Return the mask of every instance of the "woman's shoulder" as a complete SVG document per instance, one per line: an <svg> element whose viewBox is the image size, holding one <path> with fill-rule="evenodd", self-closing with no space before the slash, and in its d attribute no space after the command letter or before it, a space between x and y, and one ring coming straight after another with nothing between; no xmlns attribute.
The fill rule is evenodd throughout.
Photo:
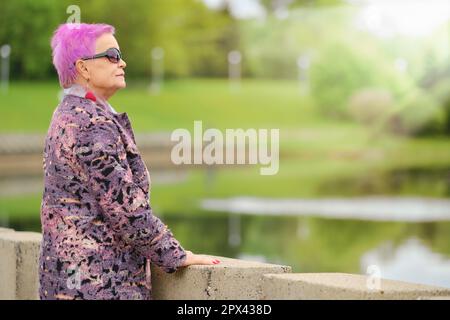
<svg viewBox="0 0 450 320"><path fill-rule="evenodd" d="M106 140L111 141L117 141L117 136L120 134L115 123L108 113L100 106L93 101L74 95L65 95L56 108L53 114L47 134L45 145L46 150L63 150L60 152L71 151L74 146L79 146L83 147L94 141L95 142Z"/></svg>
<svg viewBox="0 0 450 320"><path fill-rule="evenodd" d="M94 120L101 118L106 120L110 118L110 115L100 106L93 101L86 98L74 95L65 95L55 111L55 117L61 124L66 125L76 126L80 128L88 126L96 121Z"/></svg>

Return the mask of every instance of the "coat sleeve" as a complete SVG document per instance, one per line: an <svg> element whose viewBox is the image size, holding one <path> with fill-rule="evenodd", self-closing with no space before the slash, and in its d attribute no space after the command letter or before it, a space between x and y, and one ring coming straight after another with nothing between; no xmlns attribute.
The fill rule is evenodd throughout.
<svg viewBox="0 0 450 320"><path fill-rule="evenodd" d="M112 229L116 233L128 244L132 245L140 253L168 273L174 272L182 265L186 258L186 252L167 227L160 219L153 214L150 206L148 193L133 181L133 174L127 160L126 151L123 144L116 124L107 119L100 120L94 118L89 125L79 129L74 147L75 158L81 169L90 191L97 201L106 221Z"/></svg>

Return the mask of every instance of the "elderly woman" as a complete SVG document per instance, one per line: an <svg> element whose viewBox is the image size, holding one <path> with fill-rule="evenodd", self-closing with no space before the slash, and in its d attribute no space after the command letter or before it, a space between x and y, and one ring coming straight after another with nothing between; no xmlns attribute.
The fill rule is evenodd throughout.
<svg viewBox="0 0 450 320"><path fill-rule="evenodd" d="M218 260L184 250L164 223L153 214L149 202L149 173L138 151L130 122L126 113L117 113L107 101L118 90L126 87L125 76L125 63L114 35L114 27L104 24L63 24L56 30L51 42L53 53L53 61L65 94L61 102L54 111L45 142L44 159L45 186L41 206L41 219L43 236L39 261L40 299L152 299L150 262L170 273L175 272L178 268L194 264L217 264Z"/></svg>

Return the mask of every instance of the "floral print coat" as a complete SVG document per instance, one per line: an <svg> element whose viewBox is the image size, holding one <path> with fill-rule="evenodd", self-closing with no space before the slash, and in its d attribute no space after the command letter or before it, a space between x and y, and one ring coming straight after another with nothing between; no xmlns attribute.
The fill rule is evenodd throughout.
<svg viewBox="0 0 450 320"><path fill-rule="evenodd" d="M168 273L175 272L186 260L186 252L164 223L152 213L149 201L150 176L137 148L133 131L126 113L116 113L108 103L86 99L84 95L66 94L54 112L45 142L43 167L44 171L44 189L41 207L42 240L39 261L39 294L41 299L152 299L150 263L154 263Z"/></svg>

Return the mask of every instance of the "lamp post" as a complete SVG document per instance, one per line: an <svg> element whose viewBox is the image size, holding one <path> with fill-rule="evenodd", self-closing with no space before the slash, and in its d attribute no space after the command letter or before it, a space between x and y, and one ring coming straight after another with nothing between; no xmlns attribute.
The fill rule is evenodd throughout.
<svg viewBox="0 0 450 320"><path fill-rule="evenodd" d="M298 57L297 61L298 71L298 76L300 89L300 93L303 94L307 94L309 91L309 77L310 59L308 55L304 54L303 54Z"/></svg>
<svg viewBox="0 0 450 320"><path fill-rule="evenodd" d="M5 44L0 48L1 64L1 82L0 86L3 93L7 93L9 88L9 58L11 51L11 47L9 44Z"/></svg>
<svg viewBox="0 0 450 320"><path fill-rule="evenodd" d="M236 50L235 50L228 52L228 65L229 77L230 91L233 93L240 89L241 67L241 63L242 57L240 52Z"/></svg>
<svg viewBox="0 0 450 320"><path fill-rule="evenodd" d="M151 81L150 90L152 93L157 94L160 92L162 86L162 82L164 73L164 49L160 47L156 47L151 50L152 63L152 77Z"/></svg>

